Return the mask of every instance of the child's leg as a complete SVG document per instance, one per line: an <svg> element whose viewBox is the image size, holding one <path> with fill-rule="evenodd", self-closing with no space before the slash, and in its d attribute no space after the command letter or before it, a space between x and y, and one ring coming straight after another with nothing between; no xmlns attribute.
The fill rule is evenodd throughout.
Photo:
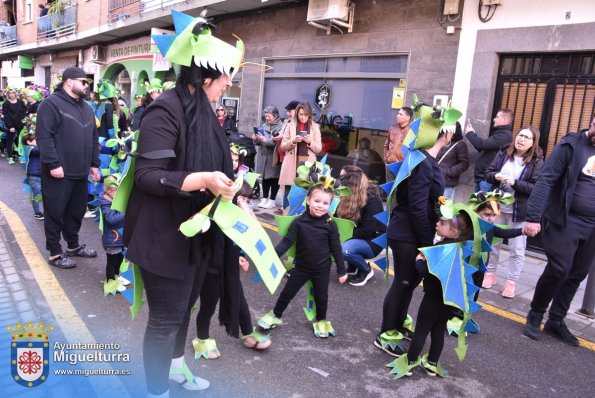
<svg viewBox="0 0 595 398"><path fill-rule="evenodd" d="M205 279L200 292L200 305L196 320L197 337L202 340L209 338L210 324L211 318L215 312L217 304L219 300L220 293L219 286L219 279L218 275L212 274L207 271Z"/></svg>
<svg viewBox="0 0 595 398"><path fill-rule="evenodd" d="M122 262L124 258L123 252L118 252L120 253L115 254L115 259L114 261L116 262L115 271L115 276L119 276L120 272L120 267Z"/></svg>
<svg viewBox="0 0 595 398"><path fill-rule="evenodd" d="M110 254L106 253L107 262L106 265L106 280L111 280L115 279L115 277L119 272L119 267L121 262L121 258L120 256L120 261L118 263L118 258L119 258L118 254Z"/></svg>
<svg viewBox="0 0 595 398"><path fill-rule="evenodd" d="M322 320L326 320L326 316L328 303L328 290L330 275L330 268L323 272L317 273L313 273L309 276L313 283L314 297L316 304L316 317L318 321Z"/></svg>
<svg viewBox="0 0 595 398"><path fill-rule="evenodd" d="M40 207L41 201L41 177L37 176L27 176L31 192L31 200L33 209L35 214L41 214L41 205Z"/></svg>
<svg viewBox="0 0 595 398"><path fill-rule="evenodd" d="M284 287L277 301L273 310L275 317L281 318L283 313L287 307L289 303L295 296L301 288L307 281L310 277L309 273L305 272L298 268L294 268L290 277Z"/></svg>
<svg viewBox="0 0 595 398"><path fill-rule="evenodd" d="M448 319L452 316L452 308L443 304L442 304L440 309L435 310L437 314L439 314L438 318L434 324L431 331L431 343L428 358L428 362L438 363L444 344L444 340L446 331L446 327Z"/></svg>
<svg viewBox="0 0 595 398"><path fill-rule="evenodd" d="M424 295L418 313L415 329L407 355L409 361L412 362L417 360L423 348L425 341L433 326L439 314L435 311L439 307L434 300L427 295Z"/></svg>

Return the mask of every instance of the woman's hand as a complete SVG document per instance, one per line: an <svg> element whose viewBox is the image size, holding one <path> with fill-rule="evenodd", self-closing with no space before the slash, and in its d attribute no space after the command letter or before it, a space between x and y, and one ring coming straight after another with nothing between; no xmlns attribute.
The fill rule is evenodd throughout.
<svg viewBox="0 0 595 398"><path fill-rule="evenodd" d="M300 141L301 143L303 139L303 137L298 135L294 137L291 141L291 142L293 145L297 145Z"/></svg>
<svg viewBox="0 0 595 398"><path fill-rule="evenodd" d="M347 280L348 276L347 274L344 275L339 277L339 282L340 284L344 284Z"/></svg>
<svg viewBox="0 0 595 398"><path fill-rule="evenodd" d="M302 137L302 141L309 145L311 143L312 139L310 135L305 135L307 136Z"/></svg>
<svg viewBox="0 0 595 398"><path fill-rule="evenodd" d="M260 141L260 142L264 142L266 141L266 137L255 133L252 137L255 142Z"/></svg>
<svg viewBox="0 0 595 398"><path fill-rule="evenodd" d="M233 180L229 179L224 173L217 171L206 173L205 180L205 188L209 190L212 194L216 196L221 195L223 200L231 201L238 190L240 186L234 184Z"/></svg>

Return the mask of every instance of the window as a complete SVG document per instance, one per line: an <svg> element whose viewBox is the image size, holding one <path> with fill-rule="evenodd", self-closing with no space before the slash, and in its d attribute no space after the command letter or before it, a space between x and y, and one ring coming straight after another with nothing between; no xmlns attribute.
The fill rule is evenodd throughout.
<svg viewBox="0 0 595 398"><path fill-rule="evenodd" d="M24 6L25 14L25 22L31 22L33 19L33 7L34 5L33 0L25 0L25 8Z"/></svg>
<svg viewBox="0 0 595 398"><path fill-rule="evenodd" d="M338 56L306 58L271 59L265 62L274 68L266 71L263 98L263 106L274 105L281 109L292 99L309 101L318 121L323 113L329 118L351 114L354 127L378 130L386 130L394 122L397 109L390 108L394 87L399 86L399 80L407 77L408 55L404 54L384 55ZM322 112L314 104L316 88L325 82L331 89L330 105Z"/></svg>

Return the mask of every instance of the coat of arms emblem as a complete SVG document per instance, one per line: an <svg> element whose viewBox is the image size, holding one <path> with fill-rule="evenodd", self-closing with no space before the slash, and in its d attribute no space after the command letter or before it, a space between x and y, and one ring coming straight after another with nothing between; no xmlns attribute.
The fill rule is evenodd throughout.
<svg viewBox="0 0 595 398"><path fill-rule="evenodd" d="M19 384L26 387L36 387L45 381L49 374L49 335L53 328L51 325L46 326L42 323L34 324L32 321L24 325L18 322L15 326L8 326L8 329L12 335L11 346L11 374L13 379Z"/></svg>

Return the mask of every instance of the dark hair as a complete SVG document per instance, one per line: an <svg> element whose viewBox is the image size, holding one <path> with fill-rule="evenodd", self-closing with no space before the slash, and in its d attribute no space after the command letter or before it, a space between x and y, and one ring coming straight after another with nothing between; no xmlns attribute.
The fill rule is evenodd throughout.
<svg viewBox="0 0 595 398"><path fill-rule="evenodd" d="M359 166L353 165L346 165L342 167L341 171L343 171L346 173L351 173L356 172L363 173L363 171Z"/></svg>
<svg viewBox="0 0 595 398"><path fill-rule="evenodd" d="M22 142L24 145L28 145L28 142L36 139L36 136L34 132L29 132L25 134L24 134L22 138Z"/></svg>
<svg viewBox="0 0 595 398"><path fill-rule="evenodd" d="M512 125L514 122L514 112L511 110L507 108L502 108L498 110L498 112L503 114L504 115L508 118L510 123L508 124Z"/></svg>
<svg viewBox="0 0 595 398"><path fill-rule="evenodd" d="M399 109L403 110L406 113L410 120L410 122L412 121L414 116L414 112L413 112L412 108L408 107L403 107Z"/></svg>
<svg viewBox="0 0 595 398"><path fill-rule="evenodd" d="M465 212L461 212L455 216L456 222L456 227L460 234L456 241L464 241L473 239L473 227L471 219L469 215Z"/></svg>
<svg viewBox="0 0 595 398"><path fill-rule="evenodd" d="M451 139L451 144L453 144L463 139L462 129L460 124L457 120L456 125L455 132L452 138Z"/></svg>
<svg viewBox="0 0 595 398"><path fill-rule="evenodd" d="M236 200L238 196L241 196L245 197L250 198L252 194L252 188L247 181L243 181L241 188L236 192L235 196Z"/></svg>
<svg viewBox="0 0 595 398"><path fill-rule="evenodd" d="M307 197L311 197L314 192L317 191L322 191L331 194L331 197L334 196L333 190L329 188L325 188L323 185L319 184L315 185L313 185L309 188L307 193Z"/></svg>
<svg viewBox="0 0 595 398"><path fill-rule="evenodd" d="M534 156L538 157L542 157L542 151L539 146L540 134L539 129L532 125L527 125L529 126L522 127L520 131L516 133L511 144L506 151L509 158L509 161L513 162L516 151L515 142L517 135L523 130L528 130L532 133L533 137L533 141L532 145L523 156L523 163L528 164Z"/></svg>
<svg viewBox="0 0 595 398"><path fill-rule="evenodd" d="M483 210L489 208L489 209L493 209L492 204L491 206L490 201L487 201L479 205L475 211L478 213ZM495 202L499 208L499 202L495 201Z"/></svg>
<svg viewBox="0 0 595 398"><path fill-rule="evenodd" d="M306 131L310 132L310 130L313 120L313 112L310 104L306 101L302 102L300 102L295 109L295 115L294 117L297 128L299 128L300 123L299 121L298 114L300 109L304 109L303 110L308 116L308 120L305 127Z"/></svg>
<svg viewBox="0 0 595 398"><path fill-rule="evenodd" d="M216 142L217 137L214 136L215 126L219 123L212 109L203 87L207 79L215 80L222 76L221 72L213 69L200 67L193 62L190 67L180 65L180 73L175 88L182 103L186 120L187 132L187 138L185 167L186 171L208 171L219 170L221 166L217 166L214 152L210 146L204 142ZM190 95L189 84L194 87L194 93Z"/></svg>

